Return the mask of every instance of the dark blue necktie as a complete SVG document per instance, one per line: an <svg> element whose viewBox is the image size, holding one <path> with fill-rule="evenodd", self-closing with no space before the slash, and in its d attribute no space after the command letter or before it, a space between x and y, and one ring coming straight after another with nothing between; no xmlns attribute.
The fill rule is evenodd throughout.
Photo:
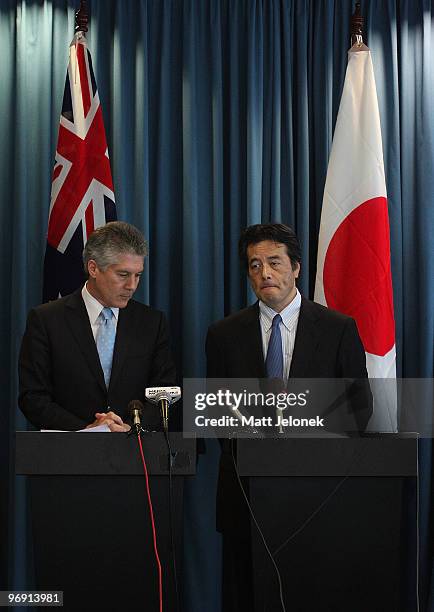
<svg viewBox="0 0 434 612"><path fill-rule="evenodd" d="M268 378L277 378L283 381L283 360L282 341L280 329L280 323L283 321L279 313L274 318L272 324L272 329L268 347L265 365Z"/></svg>

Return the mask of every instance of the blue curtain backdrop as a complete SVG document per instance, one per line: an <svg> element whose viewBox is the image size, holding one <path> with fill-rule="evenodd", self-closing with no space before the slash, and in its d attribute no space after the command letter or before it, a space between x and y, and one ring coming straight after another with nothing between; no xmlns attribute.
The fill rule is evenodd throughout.
<svg viewBox="0 0 434 612"><path fill-rule="evenodd" d="M352 0L92 0L88 39L104 114L112 165L119 218L137 224L149 239L150 257L138 297L168 313L178 367L185 377L204 375L204 340L208 324L245 305L251 297L237 261L236 244L240 229L250 223L281 220L294 226L304 246L300 288L307 297L313 295L320 211L329 153L346 68ZM68 55L77 3L70 0L0 0L0 247L2 267L0 325L0 478L0 588L28 586L31 579L31 538L28 533L25 483L13 477L13 431L27 427L16 406L17 385L16 362L28 309L41 301L42 269L50 194L50 183ZM366 21L365 40L372 50L380 107L389 207L399 376L433 377L434 311L434 5L432 0L367 0L361 4ZM199 464L199 477L188 490L186 521L187 557L186 595L189 612L218 610L219 590L219 539L213 535L213 499L216 469L216 449L211 446ZM421 448L420 579L421 609L428 609L434 534L430 518L432 483L430 440Z"/></svg>

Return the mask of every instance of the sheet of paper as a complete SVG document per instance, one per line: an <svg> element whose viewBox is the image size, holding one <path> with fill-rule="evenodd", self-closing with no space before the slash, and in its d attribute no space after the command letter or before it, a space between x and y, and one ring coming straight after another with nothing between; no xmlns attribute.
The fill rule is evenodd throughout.
<svg viewBox="0 0 434 612"><path fill-rule="evenodd" d="M109 432L111 431L107 424L102 424L104 425L97 426L90 428L79 430L79 432L93 432L91 433L98 432Z"/></svg>
<svg viewBox="0 0 434 612"><path fill-rule="evenodd" d="M111 431L109 427L105 424L102 425L80 430L77 431L80 432L93 432L91 433L100 432L109 432ZM62 432L66 432L65 430L53 430L41 429L41 432L55 432L57 433Z"/></svg>

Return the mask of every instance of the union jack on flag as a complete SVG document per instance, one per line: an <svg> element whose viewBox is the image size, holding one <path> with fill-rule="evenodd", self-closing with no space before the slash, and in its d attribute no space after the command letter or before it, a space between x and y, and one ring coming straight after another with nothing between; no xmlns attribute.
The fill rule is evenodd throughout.
<svg viewBox="0 0 434 612"><path fill-rule="evenodd" d="M116 219L115 198L102 112L92 66L91 56L87 48L86 40L82 32L77 32L70 46L70 51L52 180L51 199L48 226L47 245L45 254L43 300L48 301L70 293L82 285L84 280L82 252L88 237L94 229Z"/></svg>

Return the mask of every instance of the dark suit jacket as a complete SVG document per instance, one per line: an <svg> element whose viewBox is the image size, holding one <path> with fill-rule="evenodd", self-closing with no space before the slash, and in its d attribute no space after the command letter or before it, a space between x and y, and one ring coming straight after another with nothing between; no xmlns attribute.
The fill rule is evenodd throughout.
<svg viewBox="0 0 434 612"><path fill-rule="evenodd" d="M354 403L355 407L355 419L359 432L364 430L372 413L372 398L367 381L365 353L357 329L355 321L351 318L306 299L302 298L295 342L290 371L290 378L336 378L365 379L366 385L362 382L356 390ZM259 302L210 326L206 340L207 370L207 378L266 378L259 314ZM239 533L244 532L249 523L233 470L233 464L229 444L225 440L220 467L217 509L218 529L232 528Z"/></svg>
<svg viewBox="0 0 434 612"><path fill-rule="evenodd" d="M128 402L134 398L145 402L145 386L175 385L175 368L170 354L166 321L162 313L131 299L127 306L119 311L111 377L108 391L105 385L103 374L85 305L80 290L68 296L30 310L19 356L19 406L30 422L38 428L74 430L80 429L94 421L95 412L106 411L108 407L126 420ZM159 426L158 409L146 403L145 420L150 427Z"/></svg>

